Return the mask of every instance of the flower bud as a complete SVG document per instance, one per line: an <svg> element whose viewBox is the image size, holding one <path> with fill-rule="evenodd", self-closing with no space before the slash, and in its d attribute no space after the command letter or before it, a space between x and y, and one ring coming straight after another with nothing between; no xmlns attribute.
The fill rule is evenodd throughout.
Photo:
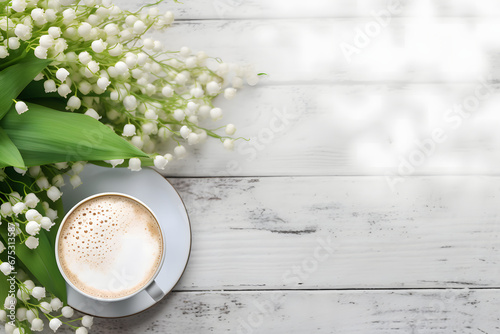
<svg viewBox="0 0 500 334"><path fill-rule="evenodd" d="M128 168L132 171L140 171L142 169L141 166L141 162L139 158L131 158L129 161L129 166Z"/></svg>
<svg viewBox="0 0 500 334"><path fill-rule="evenodd" d="M138 104L137 101L136 97L132 95L129 95L125 97L123 101L124 106L127 111L132 111L136 109Z"/></svg>
<svg viewBox="0 0 500 334"><path fill-rule="evenodd" d="M63 305L62 301L59 298L55 297L57 298L53 298L50 303L53 311L56 311L60 309Z"/></svg>
<svg viewBox="0 0 500 334"><path fill-rule="evenodd" d="M227 126L226 124L225 133L228 135L233 136L236 131L236 127L232 124L228 124Z"/></svg>
<svg viewBox="0 0 500 334"><path fill-rule="evenodd" d="M89 38L91 33L92 26L88 23L87 22L83 22L78 28L78 34L85 39Z"/></svg>
<svg viewBox="0 0 500 334"><path fill-rule="evenodd" d="M26 315L28 322L33 323L33 322L37 317L33 311L32 310L28 310L26 313ZM43 322L42 323L43 325ZM33 324L32 325L33 327Z"/></svg>
<svg viewBox="0 0 500 334"><path fill-rule="evenodd" d="M24 112L28 111L28 107L26 103L22 101L18 101L17 103L16 101L15 108L16 110L19 115L24 113Z"/></svg>
<svg viewBox="0 0 500 334"><path fill-rule="evenodd" d="M112 168L114 168L118 165L121 165L124 161L124 159L114 159L110 160L106 160L104 161L112 165Z"/></svg>
<svg viewBox="0 0 500 334"><path fill-rule="evenodd" d="M3 46L0 46L0 59L3 59L9 56L9 53L7 47Z"/></svg>
<svg viewBox="0 0 500 334"><path fill-rule="evenodd" d="M216 95L220 92L221 87L219 86L221 85L214 81L212 81L208 83L207 82L206 89L209 95L215 96Z"/></svg>
<svg viewBox="0 0 500 334"><path fill-rule="evenodd" d="M93 41L91 45L92 50L97 53L102 53L106 48L106 44L102 39L98 39L100 40Z"/></svg>
<svg viewBox="0 0 500 334"><path fill-rule="evenodd" d="M38 234L41 228L40 224L38 222L34 221L29 221L26 225L26 232L30 235L34 236Z"/></svg>
<svg viewBox="0 0 500 334"><path fill-rule="evenodd" d="M224 96L227 100L231 100L235 96L236 92L236 89L231 87L224 89Z"/></svg>
<svg viewBox="0 0 500 334"><path fill-rule="evenodd" d="M16 316L17 320L22 321L28 320L27 319L27 315L26 317L27 309L23 307L16 309Z"/></svg>
<svg viewBox="0 0 500 334"><path fill-rule="evenodd" d="M181 136L185 139L187 139L189 135L192 131L192 130L188 128L190 127L188 127L184 125L184 126L181 127L180 131L179 131Z"/></svg>
<svg viewBox="0 0 500 334"><path fill-rule="evenodd" d="M174 153L178 159L183 159L186 155L186 150L184 146L180 145L174 148Z"/></svg>
<svg viewBox="0 0 500 334"><path fill-rule="evenodd" d="M213 120L215 121L221 118L222 118L222 110L219 108L214 108L210 110L210 115L212 119Z"/></svg>
<svg viewBox="0 0 500 334"><path fill-rule="evenodd" d="M81 106L81 99L76 96L71 96L68 100L67 104L66 109L69 110L73 111L79 109Z"/></svg>
<svg viewBox="0 0 500 334"><path fill-rule="evenodd" d="M54 92L57 91L56 85L54 81L55 80L49 79L51 80L46 80L44 83L44 89L46 93Z"/></svg>
<svg viewBox="0 0 500 334"><path fill-rule="evenodd" d="M82 325L88 328L92 328L91 327L93 324L93 317L91 316L85 315L84 317L83 315L82 321Z"/></svg>
<svg viewBox="0 0 500 334"><path fill-rule="evenodd" d="M62 82L64 82L69 75L70 73L64 68L59 68L56 73L56 77Z"/></svg>
<svg viewBox="0 0 500 334"><path fill-rule="evenodd" d="M37 46L35 49L34 53L37 58L42 59L47 59L47 48L45 48L41 46Z"/></svg>
<svg viewBox="0 0 500 334"><path fill-rule="evenodd" d="M51 312L52 312L52 310L51 305L47 302L42 302L40 303L40 307L42 311L42 312L47 314Z"/></svg>
<svg viewBox="0 0 500 334"><path fill-rule="evenodd" d="M188 142L188 145L194 145L199 143L200 141L199 135L195 133L190 133L187 138Z"/></svg>
<svg viewBox="0 0 500 334"><path fill-rule="evenodd" d="M16 37L10 37L7 41L7 45L9 49L16 50L20 47L20 42L18 38Z"/></svg>
<svg viewBox="0 0 500 334"><path fill-rule="evenodd" d="M75 334L88 334L88 332L87 328L83 327L80 327L76 329Z"/></svg>
<svg viewBox="0 0 500 334"><path fill-rule="evenodd" d="M133 24L133 30L135 34L139 35L145 32L147 28L146 24L143 21L139 20Z"/></svg>
<svg viewBox="0 0 500 334"><path fill-rule="evenodd" d="M228 150L233 150L234 148L234 140L232 139L225 139L223 143L225 149L226 148Z"/></svg>
<svg viewBox="0 0 500 334"><path fill-rule="evenodd" d="M169 86L165 86L164 88L163 86L162 93L163 95L168 98L168 97L172 97L174 92L173 89Z"/></svg>
<svg viewBox="0 0 500 334"><path fill-rule="evenodd" d="M41 227L46 230L49 231L52 226L56 224L48 217L43 217L40 222Z"/></svg>
<svg viewBox="0 0 500 334"><path fill-rule="evenodd" d="M36 331L42 331L44 326L43 320L40 319L40 318L36 318L32 320L31 325L31 330Z"/></svg>
<svg viewBox="0 0 500 334"><path fill-rule="evenodd" d="M11 6L12 9L17 12L22 12L26 10L27 4L25 0L13 0Z"/></svg>
<svg viewBox="0 0 500 334"><path fill-rule="evenodd" d="M88 64L92 59L91 55L86 51L82 51L78 56L78 58L83 65L88 65Z"/></svg>
<svg viewBox="0 0 500 334"><path fill-rule="evenodd" d="M50 27L48 30L49 35L53 38L55 39L60 37L62 32L60 27Z"/></svg>
<svg viewBox="0 0 500 334"><path fill-rule="evenodd" d="M91 108L87 110L84 114L93 118L97 120L101 119L102 117L93 109Z"/></svg>
<svg viewBox="0 0 500 334"><path fill-rule="evenodd" d="M7 262L2 262L4 263L0 264L0 271L6 276L10 275L10 274L12 271L12 266Z"/></svg>
<svg viewBox="0 0 500 334"><path fill-rule="evenodd" d="M12 207L11 203L7 202L0 205L0 212L4 217L9 216L13 213L12 208Z"/></svg>
<svg viewBox="0 0 500 334"><path fill-rule="evenodd" d="M52 36L48 35L42 35L39 40L39 45L46 49L47 49L51 48L54 44L54 39Z"/></svg>
<svg viewBox="0 0 500 334"><path fill-rule="evenodd" d="M173 111L173 117L178 121L183 121L186 116L183 110L177 109Z"/></svg>
<svg viewBox="0 0 500 334"><path fill-rule="evenodd" d="M45 298L46 294L45 288L43 287L34 287L31 292L31 295L38 300Z"/></svg>
<svg viewBox="0 0 500 334"><path fill-rule="evenodd" d="M72 175L70 178L70 182L74 189L75 188L76 188L82 184L81 178L77 175Z"/></svg>
<svg viewBox="0 0 500 334"><path fill-rule="evenodd" d="M27 208L24 202L19 202L12 206L12 210L16 215L22 212Z"/></svg>
<svg viewBox="0 0 500 334"><path fill-rule="evenodd" d="M60 198L62 194L58 188L54 186L51 186L47 191L47 195L51 200L55 202L56 201Z"/></svg>
<svg viewBox="0 0 500 334"><path fill-rule="evenodd" d="M57 331L62 324L62 322L57 318L52 318L49 323L49 327L55 332Z"/></svg>
<svg viewBox="0 0 500 334"><path fill-rule="evenodd" d="M74 311L71 307L67 306L64 306L61 311L62 315L66 318L70 318L73 317L74 313Z"/></svg>
<svg viewBox="0 0 500 334"><path fill-rule="evenodd" d="M71 91L70 87L66 84L63 84L59 86L57 90L58 94L63 97L66 98L69 93L71 93Z"/></svg>
<svg viewBox="0 0 500 334"><path fill-rule="evenodd" d="M162 170L164 169L168 162L163 156L159 155L155 157L154 162L154 166L159 169Z"/></svg>
<svg viewBox="0 0 500 334"><path fill-rule="evenodd" d="M29 221L33 221L40 222L42 217L42 215L35 209L29 209L25 214L25 218Z"/></svg>

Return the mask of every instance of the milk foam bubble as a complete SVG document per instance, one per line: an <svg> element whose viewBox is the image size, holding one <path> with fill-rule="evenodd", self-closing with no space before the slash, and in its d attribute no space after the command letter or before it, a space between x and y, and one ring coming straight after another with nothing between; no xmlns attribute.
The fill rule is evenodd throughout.
<svg viewBox="0 0 500 334"><path fill-rule="evenodd" d="M134 293L143 288L154 276L161 263L163 252L163 238L158 223L152 213L140 203L126 197L118 195L104 195L86 201L76 208L66 219L59 236L58 249L59 261L62 269L66 276L73 285L86 294L105 299L121 298Z"/></svg>

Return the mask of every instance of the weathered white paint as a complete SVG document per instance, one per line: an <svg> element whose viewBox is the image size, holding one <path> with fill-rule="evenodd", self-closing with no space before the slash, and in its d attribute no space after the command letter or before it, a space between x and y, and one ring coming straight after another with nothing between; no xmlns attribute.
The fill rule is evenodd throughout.
<svg viewBox="0 0 500 334"><path fill-rule="evenodd" d="M499 329L498 322L499 318L497 310L500 305L500 290L469 290L459 289L455 290L364 291L308 291L286 292L279 291L267 292L250 291L246 292L184 292L174 293L159 305L142 315L124 319L108 320L95 320L95 327L99 333L133 334L137 333L224 333L247 334L288 333L293 334L316 333L334 334L401 333L429 334L446 333L497 333Z"/></svg>
<svg viewBox="0 0 500 334"><path fill-rule="evenodd" d="M407 0L314 0L306 2L295 0L273 0L269 1L251 0L229 0L197 1L190 0L177 3L169 0L161 5L162 9L173 11L178 19L245 19L268 18L316 18L371 17L379 15L384 11L401 12L401 16L418 17L424 15L442 17L495 17L500 15L500 7L497 1L493 0L464 1L448 0L427 1ZM138 8L141 4L150 3L143 0L139 1L126 0L122 1L128 8Z"/></svg>
<svg viewBox="0 0 500 334"><path fill-rule="evenodd" d="M185 45L231 62L251 63L258 71L270 73L261 86L245 89L232 101L218 101L225 111L224 121L238 125L238 135L255 138L262 148L228 153L216 142L205 145L183 161L171 164L165 175L201 177L170 179L186 202L193 226L193 252L187 271L173 293L155 307L138 316L114 320L96 320L94 333L455 333L495 333L499 331L499 228L497 194L500 188L498 137L498 87L494 84L491 96L485 97L455 129L445 118L448 110L474 96L481 82L499 79L500 25L495 18L500 15L500 7L495 0L459 1L406 1L402 12L391 15L390 22L351 57L345 56L345 44L359 45L360 32L377 22L372 13L389 9L387 0L326 0L300 1L218 0L206 2L165 3L181 20L159 37L170 50ZM408 159L422 141L432 137L432 131L441 127L447 137L410 175L437 175L397 178L402 159ZM293 116L282 130L277 131L276 110L282 115L285 110ZM139 2L123 0L117 2L123 8L134 9ZM211 178L215 176L255 176L250 178ZM271 129L272 139L267 139L261 129Z"/></svg>
<svg viewBox="0 0 500 334"><path fill-rule="evenodd" d="M190 158L170 163L164 175L183 176L246 176L285 175L396 175L494 174L500 173L500 150L496 149L500 140L498 128L500 117L498 110L500 95L497 84L491 86L491 94L480 82L469 84L419 84L289 85L245 87L234 100L228 101L221 97L217 104L226 112L224 119L216 123L206 121L205 125L212 129L228 123L234 123L238 129L236 135L252 139L248 142L241 140L237 142L234 152L228 152L219 141L213 140L195 148L187 146ZM463 106L474 100L477 89L488 96L477 100L479 104L468 113ZM433 138L433 132L441 129L443 134L437 143ZM463 116L454 110L458 104L464 112Z"/></svg>
<svg viewBox="0 0 500 334"><path fill-rule="evenodd" d="M212 330L234 332L236 326L252 312L259 312L254 300L262 303L278 296L279 304L256 333L266 333L280 325L289 332L298 333L318 328L319 333L341 332L364 333L375 331L409 333L414 326L424 326L416 333L437 333L438 328L455 329L471 325L492 330L496 324L491 309L498 303L497 290L477 290L499 286L498 208L497 194L500 187L500 178L475 176L447 177L409 177L392 192L383 177L218 178L170 179L183 198L190 214L193 231L193 248L189 267L175 290L180 291L144 315L127 320L99 321L95 328L104 333L116 327L121 333L178 331L183 330L202 333ZM471 288L471 294L460 292L460 301L442 301L449 294L445 290L413 291L391 291L391 289L432 288L466 288ZM208 290L250 290L250 292L205 292ZM282 289L292 289L298 292L271 292ZM364 290L373 288L384 289L376 292ZM321 291L299 292L304 289Z"/></svg>
<svg viewBox="0 0 500 334"><path fill-rule="evenodd" d="M473 176L451 177L411 177L398 184L393 192L383 177L329 177L227 178L171 179L185 201L192 221L193 235L193 248L189 266L177 288L183 290L240 289L272 289L403 288L481 286L495 287L500 284L499 251L498 239L500 232L498 202L500 178Z"/></svg>
<svg viewBox="0 0 500 334"><path fill-rule="evenodd" d="M268 82L276 83L306 82L310 83L371 82L439 82L452 83L494 79L498 79L500 43L496 37L500 31L500 22L492 18L402 18L394 17L387 26L382 27L371 18L258 20L222 20L182 21L162 33L153 35L164 42L168 49L175 50L186 45L196 51L201 50L230 62L237 62L254 65L257 71L269 73Z"/></svg>

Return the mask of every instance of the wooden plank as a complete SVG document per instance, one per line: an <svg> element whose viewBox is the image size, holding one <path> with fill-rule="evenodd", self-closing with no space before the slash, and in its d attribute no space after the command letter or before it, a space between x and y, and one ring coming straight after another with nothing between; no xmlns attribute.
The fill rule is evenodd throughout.
<svg viewBox="0 0 500 334"><path fill-rule="evenodd" d="M202 49L210 55L220 57L226 61L253 65L260 72L269 73L268 82L327 82L331 83L346 82L378 82L382 81L401 82L466 82L499 78L500 42L497 37L500 31L500 22L495 19L472 19L455 18L445 19L423 18L394 18L383 26L374 19L366 18L348 19L301 19L279 20L213 20L180 22L164 32L155 34L169 49L176 50L186 45L197 51Z"/></svg>
<svg viewBox="0 0 500 334"><path fill-rule="evenodd" d="M499 131L498 133L500 92L498 84L486 87L480 82L470 84L458 84L442 85L437 84L317 85L266 85L244 88L231 102L220 97L216 103L221 106L225 114L224 119L216 123L209 122L204 125L214 128L233 122L238 129L235 135L249 138L250 142L238 141L234 152L227 152L218 140L210 140L201 146L187 147L190 153L188 159L172 162L164 174L174 176L333 175L391 175L395 177L407 175L456 174L499 174L500 168ZM437 129L442 129L444 141L435 141L432 136Z"/></svg>
<svg viewBox="0 0 500 334"><path fill-rule="evenodd" d="M98 333L236 333L240 334L261 333L288 333L292 334L315 333L336 333L355 334L378 333L418 333L425 334L448 333L497 333L499 328L497 311L500 306L500 290L411 290L409 291L366 291L264 292L201 292L193 293L181 292L173 293L158 305L142 314L128 318L111 320L94 319L94 327Z"/></svg>
<svg viewBox="0 0 500 334"><path fill-rule="evenodd" d="M161 5L162 9L168 9L174 12L177 18L182 19L243 19L266 18L289 18L306 17L313 18L336 17L370 17L376 13L394 8L400 9L400 16L420 16L424 15L442 17L448 17L452 16L467 17L475 16L482 17L495 17L500 15L500 7L495 0L464 1L444 0L435 1L383 0L316 0L308 1L306 5L302 1L278 0L269 1L253 0L215 0L206 2L194 1L184 1L180 3L168 2ZM129 8L136 8L148 2L144 1L119 0L119 4Z"/></svg>
<svg viewBox="0 0 500 334"><path fill-rule="evenodd" d="M190 263L176 290L263 289L399 288L469 287L499 287L500 270L498 265L500 250L498 239L500 233L498 195L500 184L500 177L461 176L409 177L393 191L383 177L218 178L170 179L184 200L192 222L193 246Z"/></svg>

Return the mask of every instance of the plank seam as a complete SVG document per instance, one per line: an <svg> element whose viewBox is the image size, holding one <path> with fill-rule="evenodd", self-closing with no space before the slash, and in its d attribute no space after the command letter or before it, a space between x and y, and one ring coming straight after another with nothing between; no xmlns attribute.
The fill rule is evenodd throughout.
<svg viewBox="0 0 500 334"><path fill-rule="evenodd" d="M162 175L168 179L240 179L273 178L330 178L328 177L337 178L341 177L348 178L358 178L362 177L371 178L376 178L385 177L388 175L380 175L376 174L372 175L340 174L332 174L330 175L252 175L230 176L232 175L224 176L208 176L186 175L178 176ZM431 178L454 177L500 177L500 173L498 174L416 174L404 177L405 179L426 177Z"/></svg>
<svg viewBox="0 0 500 334"><path fill-rule="evenodd" d="M242 18L234 17L217 17L195 18L175 18L174 24L181 22L219 21L221 22L228 21L232 22L237 21L272 21L315 20L373 20L373 16L363 15L365 16L310 16L302 17L298 16L282 17L240 17ZM449 15L447 16L433 16L433 19L442 20L493 20L498 19L500 16L492 16L456 15ZM396 20L417 20L422 19L418 16L397 16Z"/></svg>
<svg viewBox="0 0 500 334"><path fill-rule="evenodd" d="M440 290L462 290L466 289L471 290L500 290L500 286L498 287L471 287L466 285L462 287L436 287L428 288L430 287L422 288L349 288L327 289L319 289L315 288L305 289L214 289L186 290L182 289L178 290L172 290L172 292L184 292L188 293L207 292L218 292L222 293L227 292L292 292L327 291L349 292L366 291L387 291L385 292L394 291L422 291L429 290L427 291Z"/></svg>

